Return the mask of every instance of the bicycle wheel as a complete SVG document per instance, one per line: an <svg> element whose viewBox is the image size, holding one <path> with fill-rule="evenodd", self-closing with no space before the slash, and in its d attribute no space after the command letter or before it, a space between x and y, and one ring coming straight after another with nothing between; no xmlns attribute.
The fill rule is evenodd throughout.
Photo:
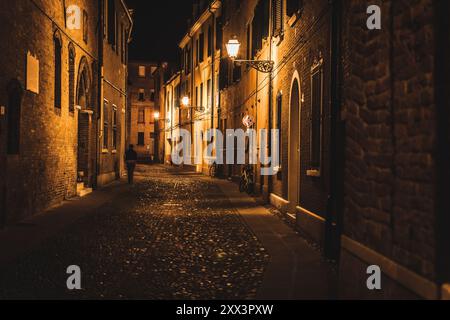
<svg viewBox="0 0 450 320"><path fill-rule="evenodd" d="M211 165L210 168L209 173L210 177L214 178L215 176L216 178L216 165Z"/></svg>
<svg viewBox="0 0 450 320"><path fill-rule="evenodd" d="M242 193L246 191L246 185L245 181L241 178L239 185L239 191Z"/></svg>

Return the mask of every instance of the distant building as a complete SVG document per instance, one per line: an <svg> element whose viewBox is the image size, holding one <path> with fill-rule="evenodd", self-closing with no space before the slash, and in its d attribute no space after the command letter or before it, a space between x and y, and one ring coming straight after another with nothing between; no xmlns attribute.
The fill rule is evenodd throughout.
<svg viewBox="0 0 450 320"><path fill-rule="evenodd" d="M165 139L165 145L164 147L165 151L165 155L164 157L165 163L170 164L172 163L172 154L175 149L179 139L178 140L179 135L178 131L182 126L181 119L180 96L179 92L180 84L180 72L173 74L169 80L167 80L163 88L164 92L164 103L165 109L164 113L165 123L164 135Z"/></svg>
<svg viewBox="0 0 450 320"><path fill-rule="evenodd" d="M181 51L180 87L174 89L175 96L179 100L185 97L189 98L189 106L182 106L179 113L180 127L190 132L192 137L201 136L209 129L219 127L219 88L220 52L222 41L221 13L222 1L194 1L192 25L179 44ZM204 159L203 155L200 155L202 162L194 165L197 172L208 172L208 159ZM202 142L193 139L191 150L203 150L206 146L206 142ZM194 164L194 154L192 154L192 164ZM195 145L201 142L201 146Z"/></svg>
<svg viewBox="0 0 450 320"><path fill-rule="evenodd" d="M106 184L120 177L124 169L123 157L125 138L126 78L127 53L132 20L127 7L122 0L94 1L81 0L65 8L61 1L42 0L38 1L0 1L0 19L5 22L0 32L3 45L0 57L0 156L0 224L10 223L40 212L78 194L83 195L93 188Z"/></svg>
<svg viewBox="0 0 450 320"><path fill-rule="evenodd" d="M140 161L150 162L154 161L157 156L158 150L156 129L159 118L159 92L157 87L158 75L157 71L159 67L157 63L132 61L128 64L128 83L129 111L128 134L128 143L134 145Z"/></svg>

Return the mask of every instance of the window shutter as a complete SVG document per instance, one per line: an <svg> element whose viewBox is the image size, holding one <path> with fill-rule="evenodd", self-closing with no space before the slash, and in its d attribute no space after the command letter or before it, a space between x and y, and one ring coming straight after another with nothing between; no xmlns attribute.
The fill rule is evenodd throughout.
<svg viewBox="0 0 450 320"><path fill-rule="evenodd" d="M273 36L277 36L281 34L283 30L283 0L272 0L272 6L273 26Z"/></svg>

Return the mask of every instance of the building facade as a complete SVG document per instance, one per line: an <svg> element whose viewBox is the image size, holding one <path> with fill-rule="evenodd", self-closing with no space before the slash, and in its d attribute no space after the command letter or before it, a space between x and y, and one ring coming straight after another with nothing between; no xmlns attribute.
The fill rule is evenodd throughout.
<svg viewBox="0 0 450 320"><path fill-rule="evenodd" d="M450 179L447 164L449 160L448 108L449 62L445 55L449 53L450 40L445 30L446 17L450 13L448 4L439 1L423 0L408 4L397 1L342 0L338 1L262 0L238 1L224 0L211 2L180 44L184 63L181 69L180 90L193 101L185 116L182 109L179 113L180 126L193 133L209 128L244 129L243 119L248 116L253 120L252 129L280 129L280 142L278 146L269 145L265 150L258 141L257 152L271 155L277 146L281 160L275 176L260 175L261 163L254 166L257 193L281 210L294 223L300 232L321 245L325 255L339 261L340 295L345 298L444 298L450 278L449 204L444 198ZM238 60L273 61L273 70L267 73L255 70L247 62L235 63L227 55L226 44L232 38L240 41ZM217 49L214 67L197 53L208 25L215 25L214 39ZM205 83L212 72L219 92L212 102L211 123L207 125L203 114ZM366 288L367 266L379 265L383 274L383 290L371 291ZM375 4L380 8L381 30L368 28L368 7ZM241 166L225 164L223 172L226 177L239 178ZM212 14L212 4L220 8L220 14ZM195 169L205 172L205 164ZM217 19L215 24L209 24L211 18ZM181 95L170 93L170 99Z"/></svg>
<svg viewBox="0 0 450 320"><path fill-rule="evenodd" d="M207 173L210 159L206 159L201 155L194 154L196 149L198 153L206 148L207 143L204 139L207 129L218 128L219 98L219 81L221 38L221 1L194 1L193 23L179 45L181 49L181 55L180 86L174 89L174 97L177 107L181 102L182 97L188 97L189 105L182 105L179 113L180 127L189 132L192 138L191 145L191 165L195 166L196 171ZM201 161L195 161L196 157Z"/></svg>
<svg viewBox="0 0 450 320"><path fill-rule="evenodd" d="M156 87L158 64L156 63L131 61L128 66L128 85L129 119L128 126L129 130L128 139L128 144L133 144L138 155L139 161L152 162L158 160L158 145L156 132L158 125L160 111L159 100L159 92Z"/></svg>
<svg viewBox="0 0 450 320"><path fill-rule="evenodd" d="M0 76L0 103L1 107L0 124L0 199L2 224L10 223L43 211L91 188L106 183L119 176L121 166L118 153L123 151L124 135L124 115L121 110L125 107L126 53L132 22L125 4L120 1L78 1L64 8L63 1L32 0L28 1L1 2L0 15L6 23L1 32L2 39L10 44L4 48L4 53L0 58L0 63L3 71ZM108 154L102 152L99 142L106 141L102 132L108 132ZM106 116L103 99L108 99L112 110L115 105L118 109ZM116 40L114 49L107 39ZM102 125L107 120L111 125L107 127ZM105 25L100 31L97 25ZM113 154L111 149L116 149L117 155Z"/></svg>
<svg viewBox="0 0 450 320"><path fill-rule="evenodd" d="M170 77L166 82L163 88L164 96L164 104L165 108L164 113L165 124L164 131L164 148L165 152L164 157L164 162L167 164L172 164L172 156L178 142L181 142L179 129L182 127L181 118L181 114L179 90L180 86L180 72L177 72Z"/></svg>

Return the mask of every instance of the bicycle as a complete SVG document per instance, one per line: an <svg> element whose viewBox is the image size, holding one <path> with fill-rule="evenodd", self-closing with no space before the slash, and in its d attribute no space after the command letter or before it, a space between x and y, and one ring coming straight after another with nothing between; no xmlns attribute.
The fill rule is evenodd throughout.
<svg viewBox="0 0 450 320"><path fill-rule="evenodd" d="M220 177L222 170L222 166L217 164L215 161L213 164L209 166L209 175L211 178L215 178Z"/></svg>
<svg viewBox="0 0 450 320"><path fill-rule="evenodd" d="M248 165L246 165L242 168L240 181L239 186L240 193L241 192L246 192L251 195L254 191L254 175L252 166Z"/></svg>

